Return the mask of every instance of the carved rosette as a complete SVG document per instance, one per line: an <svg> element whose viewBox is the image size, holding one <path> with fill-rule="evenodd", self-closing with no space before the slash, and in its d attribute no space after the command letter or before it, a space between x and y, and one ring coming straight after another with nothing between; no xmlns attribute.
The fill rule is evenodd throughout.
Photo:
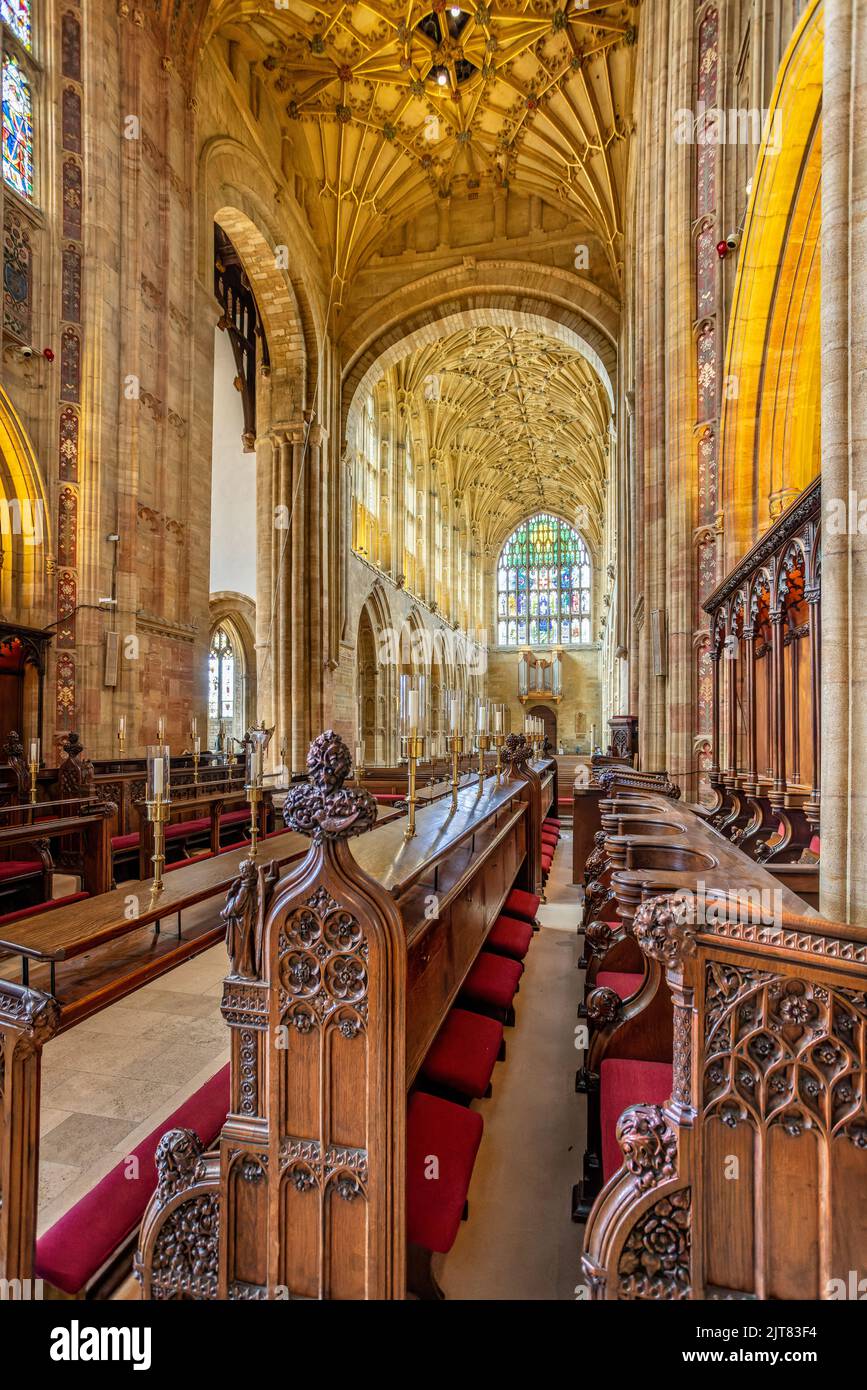
<svg viewBox="0 0 867 1390"><path fill-rule="evenodd" d="M312 742L307 761L310 783L292 790L284 801L283 814L286 827L311 838L315 844L354 837L372 828L377 818L377 803L369 792L343 786L353 767L350 751L340 736L334 731L327 731Z"/></svg>
<svg viewBox="0 0 867 1390"><path fill-rule="evenodd" d="M661 1198L645 1211L631 1231L623 1248L618 1265L618 1297L623 1300L681 1300L689 1298L691 1289L691 1192L688 1187Z"/></svg>
<svg viewBox="0 0 867 1390"><path fill-rule="evenodd" d="M688 907L682 900L677 900L669 895L661 895L647 900L638 907L633 921L633 934L640 948L647 956L660 962L667 968L679 971L684 957L695 953L695 926L688 921Z"/></svg>
<svg viewBox="0 0 867 1390"><path fill-rule="evenodd" d="M636 1180L639 1190L644 1191L676 1176L677 1137L661 1106L641 1104L630 1107L621 1116L617 1124L616 1137L624 1156L624 1165Z"/></svg>

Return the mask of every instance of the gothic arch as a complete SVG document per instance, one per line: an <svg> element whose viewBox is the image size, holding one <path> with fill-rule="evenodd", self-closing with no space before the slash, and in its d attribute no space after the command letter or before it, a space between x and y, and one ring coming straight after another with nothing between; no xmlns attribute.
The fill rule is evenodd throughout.
<svg viewBox="0 0 867 1390"><path fill-rule="evenodd" d="M50 516L45 487L38 461L29 437L6 391L0 385L0 504L4 518L0 535L0 602L4 611L29 611L35 616L49 601L45 561L47 555L53 553Z"/></svg>
<svg viewBox="0 0 867 1390"><path fill-rule="evenodd" d="M272 386L297 377L299 384L297 412L310 407L316 393L324 326L315 295L309 292L315 281L315 260L306 254L305 242L309 234L292 198L284 193L278 206L275 202L273 176L240 141L220 134L205 141L199 156L200 217L199 222L199 276L204 284L209 284L212 252L211 229L215 221L227 232L244 264L260 308L272 355ZM277 246L291 246L286 269L279 268L276 252ZM244 167L245 185L238 184L238 168ZM290 418L283 409L279 418Z"/></svg>
<svg viewBox="0 0 867 1390"><path fill-rule="evenodd" d="M820 263L823 25L822 0L810 0L784 57L770 107L748 204L734 290L726 355L724 402L721 422L720 461L726 567L730 567L820 470Z"/></svg>
<svg viewBox="0 0 867 1390"><path fill-rule="evenodd" d="M617 360L616 345L619 323L618 308L607 295L564 271L542 271L519 262L502 262L430 276L379 302L371 314L359 316L343 340L342 439L351 436L353 408L371 382L386 367L418 348L452 333L476 326L509 325L541 331L575 349L593 366L606 390L613 410Z"/></svg>

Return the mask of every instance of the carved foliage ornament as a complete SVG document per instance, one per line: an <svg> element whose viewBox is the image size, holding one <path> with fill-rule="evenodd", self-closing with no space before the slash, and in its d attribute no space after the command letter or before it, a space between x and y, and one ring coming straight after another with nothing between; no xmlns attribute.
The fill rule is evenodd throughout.
<svg viewBox="0 0 867 1390"><path fill-rule="evenodd" d="M346 788L344 784L352 769L352 759L348 747L337 733L331 730L320 735L311 745L307 760L310 783L295 789L287 796L283 810L286 827L311 838L315 844L349 838L368 831L376 823L377 807L374 797L368 791Z"/></svg>
<svg viewBox="0 0 867 1390"><path fill-rule="evenodd" d="M667 1120L663 1108L657 1105L635 1105L624 1111L617 1124L616 1137L624 1156L624 1165L637 1181L638 1190L644 1191L676 1176L677 1141L675 1132Z"/></svg>
<svg viewBox="0 0 867 1390"><path fill-rule="evenodd" d="M623 1248L618 1267L620 1299L681 1300L690 1296L691 1191L686 1188L661 1198L643 1214L632 1230Z"/></svg>
<svg viewBox="0 0 867 1390"><path fill-rule="evenodd" d="M635 914L633 928L635 938L641 950L648 956L661 962L666 968L680 969L683 957L693 954L695 947L695 926L688 922L689 911L687 904L668 895L661 895L650 899L640 905Z"/></svg>

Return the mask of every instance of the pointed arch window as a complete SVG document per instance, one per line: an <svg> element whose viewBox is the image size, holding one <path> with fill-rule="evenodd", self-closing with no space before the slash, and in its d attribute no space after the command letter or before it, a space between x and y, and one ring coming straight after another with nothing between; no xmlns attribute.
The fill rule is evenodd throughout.
<svg viewBox="0 0 867 1390"><path fill-rule="evenodd" d="M509 647L582 644L591 642L591 572L589 552L582 538L571 526L552 514L540 513L521 524L506 541L500 556L497 572L497 645Z"/></svg>
<svg viewBox="0 0 867 1390"><path fill-rule="evenodd" d="M233 720L235 711L235 656L232 642L225 628L219 627L214 631L209 657L209 718L214 721Z"/></svg>
<svg viewBox="0 0 867 1390"><path fill-rule="evenodd" d="M31 200L33 196L33 154L34 140L31 87L17 58L11 54L5 54L2 65L2 170L4 182L22 197Z"/></svg>

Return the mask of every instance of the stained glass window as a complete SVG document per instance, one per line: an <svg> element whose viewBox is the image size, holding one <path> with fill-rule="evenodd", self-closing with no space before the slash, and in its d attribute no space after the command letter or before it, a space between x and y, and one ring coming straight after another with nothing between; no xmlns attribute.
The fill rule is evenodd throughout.
<svg viewBox="0 0 867 1390"><path fill-rule="evenodd" d="M500 646L543 646L591 642L590 557L584 542L575 530L555 516L542 513L531 518L516 529L503 547L497 571L497 639Z"/></svg>
<svg viewBox="0 0 867 1390"><path fill-rule="evenodd" d="M17 60L10 54L3 59L2 76L2 161L4 181L18 193L27 198L33 196L33 131L30 87Z"/></svg>
<svg viewBox="0 0 867 1390"><path fill-rule="evenodd" d="M215 631L209 658L209 719L214 720L232 720L235 712L235 664L232 643L225 629L221 627Z"/></svg>
<svg viewBox="0 0 867 1390"><path fill-rule="evenodd" d="M12 31L15 35L28 49L31 45L31 0L0 0L0 18Z"/></svg>

